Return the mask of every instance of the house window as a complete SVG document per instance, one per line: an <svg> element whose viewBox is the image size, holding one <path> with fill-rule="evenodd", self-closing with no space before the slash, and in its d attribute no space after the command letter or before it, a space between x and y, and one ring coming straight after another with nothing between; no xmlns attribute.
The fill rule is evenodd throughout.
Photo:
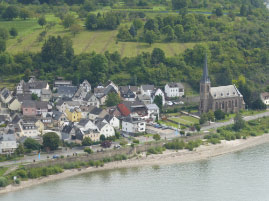
<svg viewBox="0 0 269 201"><path fill-rule="evenodd" d="M235 107L237 107L237 100L235 100Z"/></svg>

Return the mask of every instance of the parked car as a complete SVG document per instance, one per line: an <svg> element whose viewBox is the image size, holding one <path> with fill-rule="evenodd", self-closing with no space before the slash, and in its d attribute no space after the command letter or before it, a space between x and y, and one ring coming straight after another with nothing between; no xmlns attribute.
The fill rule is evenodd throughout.
<svg viewBox="0 0 269 201"><path fill-rule="evenodd" d="M53 157L53 159L57 159L61 157L57 155L53 155L52 159Z"/></svg>
<svg viewBox="0 0 269 201"><path fill-rule="evenodd" d="M116 149L118 149L122 146L118 144L114 145L115 150Z"/></svg>
<svg viewBox="0 0 269 201"><path fill-rule="evenodd" d="M170 106L174 105L173 104L173 102L172 101L168 101L166 104Z"/></svg>

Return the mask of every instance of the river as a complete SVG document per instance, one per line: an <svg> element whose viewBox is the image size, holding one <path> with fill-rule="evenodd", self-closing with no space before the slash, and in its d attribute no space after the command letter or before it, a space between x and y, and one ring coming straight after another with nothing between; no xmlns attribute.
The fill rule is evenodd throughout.
<svg viewBox="0 0 269 201"><path fill-rule="evenodd" d="M237 201L264 201L269 200L269 144L264 144L246 150L201 161L192 163L161 166L146 167L112 170L86 174L79 176L47 183L19 191L6 194L0 196L0 201L58 201L62 200L67 201L80 201L78 200L93 201L171 201L185 200L198 201L226 201L230 200Z"/></svg>

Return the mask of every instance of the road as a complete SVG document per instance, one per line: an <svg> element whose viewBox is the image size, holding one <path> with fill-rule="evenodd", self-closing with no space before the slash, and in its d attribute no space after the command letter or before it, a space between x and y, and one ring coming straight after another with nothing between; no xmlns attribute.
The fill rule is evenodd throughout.
<svg viewBox="0 0 269 201"><path fill-rule="evenodd" d="M234 122L234 121L232 118L231 120L224 122L215 122L210 124L209 126L205 126L200 129L203 131L207 131L211 129L215 129L221 127L233 124ZM248 116L243 117L244 120L247 121L253 120L264 117L268 117L269 115L269 111L266 112L254 115Z"/></svg>

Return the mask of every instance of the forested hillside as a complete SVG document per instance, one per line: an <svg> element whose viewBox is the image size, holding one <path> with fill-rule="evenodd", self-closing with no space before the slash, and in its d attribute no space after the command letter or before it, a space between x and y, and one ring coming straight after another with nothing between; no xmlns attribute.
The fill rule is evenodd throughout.
<svg viewBox="0 0 269 201"><path fill-rule="evenodd" d="M199 81L201 76L204 57L207 52L209 69L213 86L231 84L240 82L243 93L248 92L249 103L254 100L258 92L265 90L269 83L268 77L269 73L269 21L269 14L264 5L262 0L223 0L219 1L209 0L200 1L192 0L174 0L170 1L162 0L158 1L128 0L124 1L110 0L96 1L82 0L19 0L0 4L0 14L2 18L0 24L0 70L2 82L16 82L21 78L27 79L29 75L34 74L39 78L51 81L58 76L70 79L76 84L87 78L93 86L110 79L120 85L131 84L135 85L146 83L161 86L170 81L181 81L187 83L195 90L199 91ZM85 37L81 41L82 45L87 38L87 34L98 33L107 33L107 30L116 30L117 36L107 39L116 43L127 44L120 52L112 49L104 49L99 52L78 52L77 38L83 33ZM129 50L127 45L132 44L143 43L145 47L151 47L153 51L145 52L141 51L131 57L124 57L124 52ZM35 19L37 27L16 29L16 27L11 27L7 29L1 25L7 22L11 24L29 22ZM37 37L36 41L26 44L27 48L12 53L10 50L22 44L27 35L30 38ZM171 57L167 50L173 48L173 44L179 44L186 47L180 52L175 52ZM93 37L89 47L99 43ZM157 8L168 12L154 12L153 8ZM193 43L192 48L186 48L188 43ZM39 30L38 34L34 36L34 30ZM53 16L48 21L48 16ZM168 49L158 48L162 46Z"/></svg>

